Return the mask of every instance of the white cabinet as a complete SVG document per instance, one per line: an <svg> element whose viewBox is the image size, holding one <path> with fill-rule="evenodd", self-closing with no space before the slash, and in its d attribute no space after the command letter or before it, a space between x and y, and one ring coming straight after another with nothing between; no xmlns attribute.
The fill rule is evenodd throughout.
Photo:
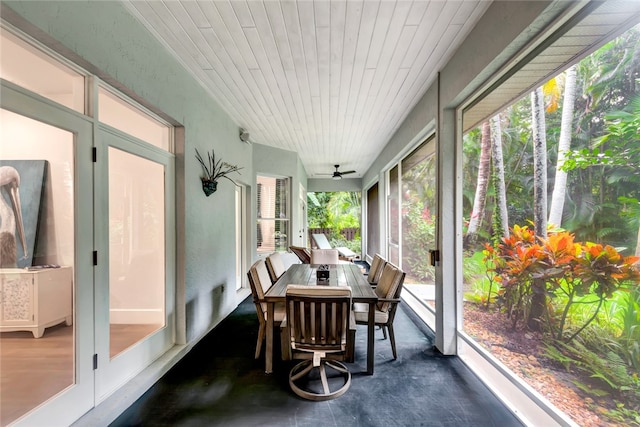
<svg viewBox="0 0 640 427"><path fill-rule="evenodd" d="M54 268L30 271L23 269L0 269L0 332L17 331L31 331L36 339L42 337L45 328L64 322L68 325L72 325L72 299L73 277L71 267Z"/></svg>

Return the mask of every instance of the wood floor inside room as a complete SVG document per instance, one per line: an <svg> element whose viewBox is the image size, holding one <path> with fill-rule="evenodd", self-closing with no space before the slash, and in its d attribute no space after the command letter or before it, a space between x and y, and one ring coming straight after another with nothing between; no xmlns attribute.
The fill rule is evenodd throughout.
<svg viewBox="0 0 640 427"><path fill-rule="evenodd" d="M61 324L47 329L42 338L34 338L32 332L0 332L0 426L9 424L74 383L74 352L73 327ZM116 355L160 328L162 325L120 325L110 325L110 357Z"/></svg>

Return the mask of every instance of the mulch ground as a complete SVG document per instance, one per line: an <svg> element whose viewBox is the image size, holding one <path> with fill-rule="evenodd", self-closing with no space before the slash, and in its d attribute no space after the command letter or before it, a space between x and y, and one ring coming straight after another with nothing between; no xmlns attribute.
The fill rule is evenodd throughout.
<svg viewBox="0 0 640 427"><path fill-rule="evenodd" d="M557 408L569 416L578 425L586 427L615 426L626 426L627 424L613 422L602 415L607 403L604 399L598 403L591 398L580 395L577 389L571 382L572 375L565 371L556 369L550 361L543 356L544 348L539 334L531 332L515 331L511 329L511 323L504 313L498 313L486 311L472 303L465 302L464 309L464 331L474 338L495 357L516 374L522 378L541 395Z"/></svg>

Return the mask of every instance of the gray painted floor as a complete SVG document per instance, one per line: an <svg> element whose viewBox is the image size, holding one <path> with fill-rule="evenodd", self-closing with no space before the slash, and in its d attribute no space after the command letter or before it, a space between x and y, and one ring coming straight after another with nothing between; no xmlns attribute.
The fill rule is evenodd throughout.
<svg viewBox="0 0 640 427"><path fill-rule="evenodd" d="M352 385L345 395L331 401L321 402L306 401L296 396L288 387L288 372L295 362L277 362L271 375L264 374L264 355L258 360L253 359L258 326L253 302L248 298L153 387L115 421L112 426L427 426L518 426L522 425L495 397L457 357L442 356L433 348L433 333L403 305L394 319L399 358L393 361L389 340L384 340L380 330L376 330L375 374L371 376L366 374L366 326L358 326L355 363L347 365L352 373Z"/></svg>

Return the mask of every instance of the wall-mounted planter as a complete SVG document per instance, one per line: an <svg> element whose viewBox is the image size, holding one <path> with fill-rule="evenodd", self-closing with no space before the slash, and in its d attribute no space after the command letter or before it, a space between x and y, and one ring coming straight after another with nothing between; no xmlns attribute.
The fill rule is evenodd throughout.
<svg viewBox="0 0 640 427"><path fill-rule="evenodd" d="M202 184L203 190L205 194L207 197L217 191L217 186L218 182L217 181L207 180L202 180Z"/></svg>
<svg viewBox="0 0 640 427"><path fill-rule="evenodd" d="M227 176L230 173L235 172L239 173L240 167L224 162L220 159L216 161L214 149L211 153L207 153L208 157L208 162L205 162L196 148L196 158L202 166L205 176L201 177L202 187L204 192L207 197L217 191L218 180L221 178L225 178L237 185L232 179Z"/></svg>

